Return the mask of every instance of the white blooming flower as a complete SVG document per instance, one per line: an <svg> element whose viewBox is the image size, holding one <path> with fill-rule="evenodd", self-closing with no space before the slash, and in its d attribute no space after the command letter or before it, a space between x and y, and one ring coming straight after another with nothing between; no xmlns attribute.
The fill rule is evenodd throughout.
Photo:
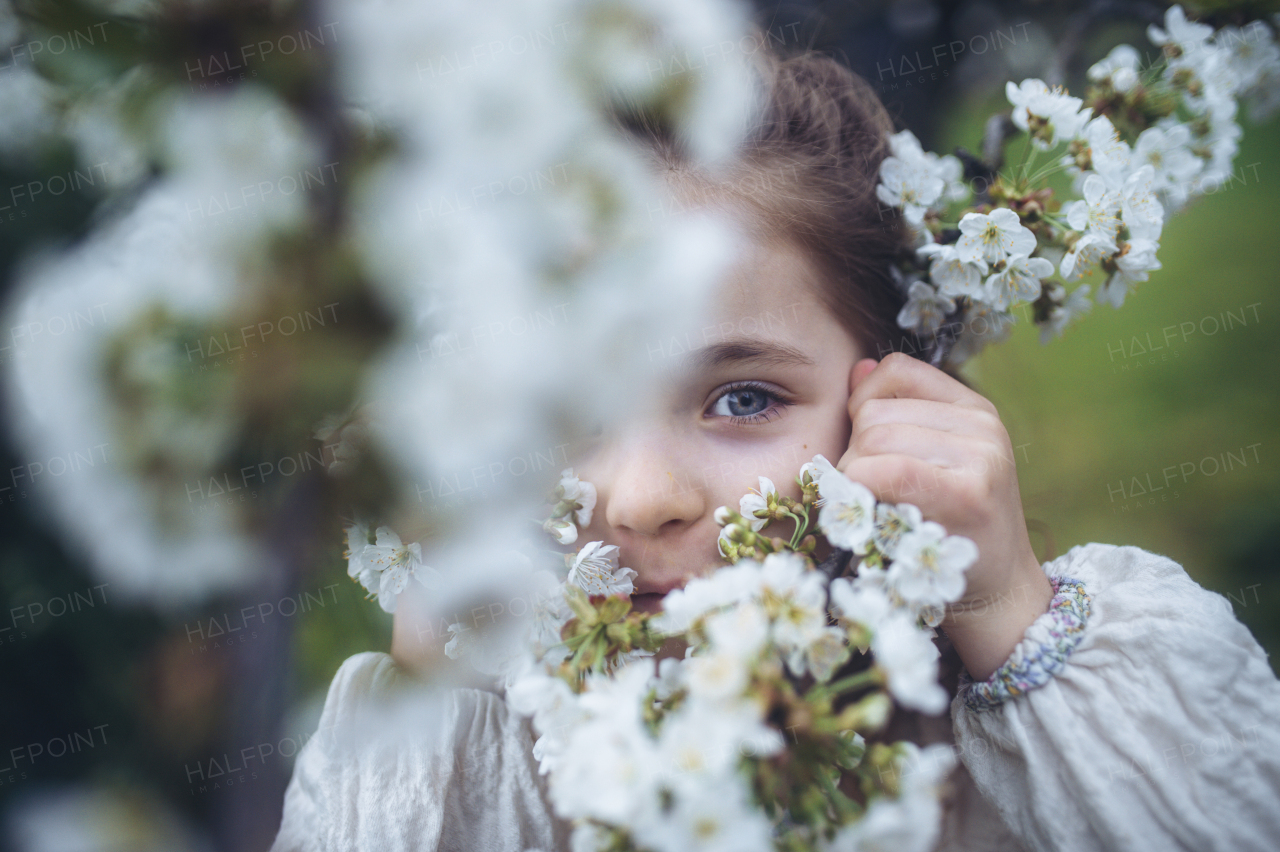
<svg viewBox="0 0 1280 852"><path fill-rule="evenodd" d="M1104 300L1116 307L1121 307L1129 288L1135 283L1148 280L1148 272L1161 268L1161 264L1155 255L1159 246L1154 240L1135 239L1122 245L1120 251L1112 259L1118 269L1102 287L1098 295L1099 300Z"/></svg>
<svg viewBox="0 0 1280 852"><path fill-rule="evenodd" d="M1051 308L1047 320L1041 324L1041 343L1047 343L1052 337L1062 335L1066 327L1076 319L1090 311L1093 303L1089 296L1090 286L1086 285L1077 288L1068 295L1064 301L1062 297L1063 288L1059 285L1053 285L1053 298L1060 303Z"/></svg>
<svg viewBox="0 0 1280 852"><path fill-rule="evenodd" d="M1105 235L1094 232L1088 232L1078 239L1070 251L1065 254L1059 268L1061 276L1068 280L1075 280L1089 273L1105 258L1114 254L1118 249L1117 245Z"/></svg>
<svg viewBox="0 0 1280 852"><path fill-rule="evenodd" d="M909 130L903 130L889 135L888 140L891 156L908 161L924 157L926 153L915 135Z"/></svg>
<svg viewBox="0 0 1280 852"><path fill-rule="evenodd" d="M758 531L764 527L768 519L757 514L757 512L765 512L768 508L768 495L775 495L776 502L777 489L769 478L759 476L759 490L754 490L740 499L740 514L748 520L752 529Z"/></svg>
<svg viewBox="0 0 1280 852"><path fill-rule="evenodd" d="M904 534L896 550L896 555L888 571L887 581L890 587L913 606L928 605L943 605L960 599L965 587L965 571L977 560L978 551L973 541L963 536L949 536L941 525L926 521L913 530Z"/></svg>
<svg viewBox="0 0 1280 852"><path fill-rule="evenodd" d="M932 242L916 250L918 255L930 258L929 277L942 297L965 297L976 298L981 296L983 279L988 271L988 265L983 259L969 260L962 260L955 245Z"/></svg>
<svg viewBox="0 0 1280 852"><path fill-rule="evenodd" d="M636 822L635 836L641 847L658 852L773 852L773 823L757 808L752 805L740 779L728 775L711 783L691 787L674 797L669 811L656 818Z"/></svg>
<svg viewBox="0 0 1280 852"><path fill-rule="evenodd" d="M819 655L829 655L831 650L827 645L832 639L827 623L825 577L817 571L804 571L799 562L793 562L795 570L801 573L794 585L785 591L778 589L774 592L782 601L780 611L773 624L772 635L774 643L785 653L788 666L794 674L801 676L808 670L810 650L817 645Z"/></svg>
<svg viewBox="0 0 1280 852"><path fill-rule="evenodd" d="M737 654L727 650L717 649L709 653L692 656L686 660L684 680L689 689L691 698L702 701L726 701L740 696L749 682L750 671L747 662Z"/></svg>
<svg viewBox="0 0 1280 852"><path fill-rule="evenodd" d="M375 543L366 547L362 556L371 569L379 571L378 601L385 612L394 612L398 595L404 590L410 579L414 579L424 586L431 587L439 581L439 572L423 564L420 544L415 542L407 545L403 544L399 536L388 527L382 526L377 529Z"/></svg>
<svg viewBox="0 0 1280 852"><path fill-rule="evenodd" d="M923 522L922 514L918 507L907 503L894 504L880 503L875 506L874 541L878 549L891 559L896 557L897 548L903 536L917 527Z"/></svg>
<svg viewBox="0 0 1280 852"><path fill-rule="evenodd" d="M576 555L569 559L569 569L566 582L578 587L590 595L629 595L633 593L636 573L632 568L619 567L619 548L615 545L604 545L602 541L594 541L583 546Z"/></svg>
<svg viewBox="0 0 1280 852"><path fill-rule="evenodd" d="M1114 242L1121 226L1120 214L1121 201L1119 192L1110 188L1107 182L1100 174L1092 173L1085 178L1082 188L1083 199L1065 204L1063 210L1069 224L1075 230L1099 234Z"/></svg>
<svg viewBox="0 0 1280 852"><path fill-rule="evenodd" d="M1208 132L1195 138L1190 146L1193 153L1204 161L1203 170L1192 182L1191 192L1196 194L1212 190L1231 176L1233 163L1239 148L1239 142L1243 131L1235 119L1238 105L1234 99L1228 99L1211 107L1208 112L1209 124Z"/></svg>
<svg viewBox="0 0 1280 852"><path fill-rule="evenodd" d="M1037 257L1030 258L1023 254L1014 254L1007 260L1004 268L988 277L984 290L984 300L998 310L1005 310L1013 305L1023 301L1032 301L1039 297L1041 292L1041 279L1053 274L1054 266L1049 260Z"/></svg>
<svg viewBox="0 0 1280 852"><path fill-rule="evenodd" d="M1154 167L1149 164L1140 167L1125 178L1123 185L1119 187L1121 206L1121 216L1132 237L1155 240L1159 238L1163 226L1164 216L1163 206L1157 198Z"/></svg>
<svg viewBox="0 0 1280 852"><path fill-rule="evenodd" d="M1150 127L1141 133L1134 144L1131 163L1135 166L1146 164L1152 166L1154 173L1154 186L1164 202L1167 212L1172 212L1183 206L1192 187L1192 182L1202 169L1205 163L1190 150L1192 139L1190 129L1185 123L1176 122Z"/></svg>
<svg viewBox="0 0 1280 852"><path fill-rule="evenodd" d="M959 159L953 155L939 156L931 152L926 152L926 156L934 166L935 173L943 180L945 187L941 197L947 201L962 201L969 197L970 189L963 176L963 165Z"/></svg>
<svg viewBox="0 0 1280 852"><path fill-rule="evenodd" d="M844 620L856 623L873 632L894 611L894 606L883 586L875 583L864 582L861 573L854 582L847 578L838 578L830 584L829 592L834 611Z"/></svg>
<svg viewBox="0 0 1280 852"><path fill-rule="evenodd" d="M986 214L972 212L964 214L959 223L960 237L956 245L959 259L969 262L981 260L993 265L1013 254L1031 254L1036 248L1036 236L1021 223L1017 213L1001 206Z"/></svg>
<svg viewBox="0 0 1280 852"><path fill-rule="evenodd" d="M764 610L757 604L751 601L745 601L729 610L709 616L704 627L712 645L745 661L753 659L763 648L769 637L769 619Z"/></svg>
<svg viewBox="0 0 1280 852"><path fill-rule="evenodd" d="M368 592L376 592L378 588L380 568L365 558L365 551L369 546L367 525L358 523L346 528L348 575L359 582Z"/></svg>
<svg viewBox="0 0 1280 852"><path fill-rule="evenodd" d="M876 188L877 197L887 205L902 209L905 218L912 226L918 226L923 222L924 216L929 207L935 204L947 188L945 180L937 174L932 164L922 156L907 161L891 155L882 161L879 170L880 180Z"/></svg>
<svg viewBox="0 0 1280 852"><path fill-rule="evenodd" d="M1214 31L1212 27L1203 23L1188 21L1184 11L1180 5L1174 5L1165 11L1165 25L1162 29L1153 24L1148 26L1147 33L1148 39L1157 46L1173 45L1182 53L1193 53L1201 45L1212 36Z"/></svg>
<svg viewBox="0 0 1280 852"><path fill-rule="evenodd" d="M801 479L807 472L812 482L820 482L822 477L829 472L836 469L822 454L816 454L810 462L806 462L800 469Z"/></svg>
<svg viewBox="0 0 1280 852"><path fill-rule="evenodd" d="M922 281L914 281L908 290L908 300L898 314L897 319L898 325L905 329L933 332L943 323L948 315L956 309L954 299L939 294L932 286Z"/></svg>
<svg viewBox="0 0 1280 852"><path fill-rule="evenodd" d="M876 501L874 495L863 485L851 481L840 471L833 469L825 474L819 482L819 491L821 496L818 522L822 531L832 545L861 554L866 553L874 532Z"/></svg>
<svg viewBox="0 0 1280 852"><path fill-rule="evenodd" d="M593 718L578 723L569 734L563 753L558 755L549 778L549 793L557 812L566 818L587 817L615 824L628 825L655 795L661 766L651 739L639 722L625 715L593 714ZM579 697L580 705L599 697L593 690ZM638 695L630 702L639 707Z"/></svg>
<svg viewBox="0 0 1280 852"><path fill-rule="evenodd" d="M1086 75L1089 80L1096 82L1108 81L1115 90L1121 92L1129 92L1139 81L1140 55L1135 48L1127 44L1121 44L1115 46L1104 58L1089 68Z"/></svg>
<svg viewBox="0 0 1280 852"><path fill-rule="evenodd" d="M534 573L530 583L530 593L531 601L526 641L535 655L542 656L558 646L566 655L569 651L561 644L561 630L572 616L572 612L564 596L564 585L550 571L542 570Z"/></svg>
<svg viewBox="0 0 1280 852"><path fill-rule="evenodd" d="M572 520L579 526L586 527L591 524L594 509L597 502L597 492L593 483L581 481L573 473L572 467L562 471L559 486L562 492L562 500L568 503L576 505L571 514Z"/></svg>
<svg viewBox="0 0 1280 852"><path fill-rule="evenodd" d="M947 694L938 682L938 650L928 635L917 628L913 616L902 610L896 610L881 622L873 633L871 647L877 665L885 671L889 689L896 700L907 707L931 714L941 713L947 706Z"/></svg>
<svg viewBox="0 0 1280 852"><path fill-rule="evenodd" d="M1087 109L1082 110L1083 100L1069 95L1060 87L1050 88L1040 79L1026 79L1019 86L1010 81L1006 83L1006 97L1014 107L1011 117L1017 128L1032 134L1032 144L1043 150L1047 150L1077 135L1091 115L1091 111ZM1042 125L1044 130L1037 132L1038 128L1032 125Z"/></svg>
<svg viewBox="0 0 1280 852"><path fill-rule="evenodd" d="M1091 170L1102 176L1106 181L1108 186L1117 187L1123 184L1124 178L1128 172L1131 155L1130 145L1118 136L1118 132L1107 116L1101 115L1092 119L1086 124L1081 138L1087 145ZM1075 166L1069 157L1063 160L1074 170ZM1087 179L1086 175L1080 179Z"/></svg>
<svg viewBox="0 0 1280 852"><path fill-rule="evenodd" d="M1236 83L1236 92L1246 92L1259 84L1280 65L1280 48L1273 39L1270 28L1260 20L1254 20L1242 28L1229 25L1221 27L1213 36L1213 42L1223 50L1230 76Z"/></svg>
<svg viewBox="0 0 1280 852"><path fill-rule="evenodd" d="M664 780L678 797L709 783L722 783L732 778L743 755L748 750L761 754L771 754L781 750L784 743L777 730L765 725L761 717L763 708L750 700L705 701L691 689L689 702L665 719L656 747L658 760Z"/></svg>
<svg viewBox="0 0 1280 852"><path fill-rule="evenodd" d="M543 529L553 535L559 544L566 545L576 543L579 533L578 526L585 527L590 525L597 500L597 492L593 484L579 480L573 473L572 468L567 468L561 472L561 477L555 492L559 499L553 517L544 522Z"/></svg>
<svg viewBox="0 0 1280 852"><path fill-rule="evenodd" d="M671 591L663 599L662 612L652 623L655 629L664 632L686 632L693 623L708 613L726 606L753 598L758 592L762 584L761 564L753 560L743 560L735 565L721 568L708 577L697 577L692 579L682 588Z"/></svg>

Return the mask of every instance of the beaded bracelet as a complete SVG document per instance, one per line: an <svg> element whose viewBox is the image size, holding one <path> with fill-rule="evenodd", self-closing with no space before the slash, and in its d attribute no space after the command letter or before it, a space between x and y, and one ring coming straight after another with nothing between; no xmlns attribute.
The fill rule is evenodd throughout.
<svg viewBox="0 0 1280 852"><path fill-rule="evenodd" d="M960 688L966 707L976 711L989 710L1012 698L1046 683L1065 666L1067 659L1080 641L1091 610L1090 597L1079 580L1065 577L1050 578L1054 594L1047 611L1029 626L1023 638L1005 663L983 682L974 682L965 671L961 673Z"/></svg>

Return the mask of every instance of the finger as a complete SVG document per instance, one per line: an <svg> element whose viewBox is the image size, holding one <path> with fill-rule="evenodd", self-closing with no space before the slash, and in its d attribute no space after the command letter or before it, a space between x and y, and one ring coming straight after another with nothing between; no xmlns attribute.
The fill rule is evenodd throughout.
<svg viewBox="0 0 1280 852"><path fill-rule="evenodd" d="M986 411L930 400L898 398L872 398L865 401L851 417L853 435L873 426L896 423L926 427L943 432L995 439L1008 436L998 416Z"/></svg>
<svg viewBox="0 0 1280 852"><path fill-rule="evenodd" d="M995 411L994 406L983 397L935 367L901 353L891 353L858 383L851 395L847 406L851 417L868 398L900 398L923 399L959 405L973 409Z"/></svg>
<svg viewBox="0 0 1280 852"><path fill-rule="evenodd" d="M990 471L994 460L1001 457L997 446L984 439L938 431L930 428L908 424L893 423L873 426L853 436L849 451L851 459L879 455L901 455L914 457L933 465L957 469Z"/></svg>
<svg viewBox="0 0 1280 852"><path fill-rule="evenodd" d="M850 396L862 382L877 366L879 362L875 359L865 358L856 362L851 369L849 390Z"/></svg>
<svg viewBox="0 0 1280 852"><path fill-rule="evenodd" d="M886 454L848 457L847 453L836 467L851 480L863 484L881 501L888 502L908 501L920 505L923 498L936 493L950 480L959 475L956 471L931 464L914 456L903 454Z"/></svg>

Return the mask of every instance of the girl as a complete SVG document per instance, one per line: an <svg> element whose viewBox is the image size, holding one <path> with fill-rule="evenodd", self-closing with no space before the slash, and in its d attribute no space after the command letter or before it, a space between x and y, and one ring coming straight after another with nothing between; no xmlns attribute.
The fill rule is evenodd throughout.
<svg viewBox="0 0 1280 852"><path fill-rule="evenodd" d="M961 765L951 779L939 850L1280 849L1280 689L1262 650L1221 597L1199 588L1176 563L1135 548L1089 543L1040 566L1027 539L1010 440L994 406L949 373L893 349L904 340L895 320L903 302L887 271L908 241L900 219L883 219L874 193L892 122L867 85L830 58L806 56L761 59L769 94L768 109L731 170L712 179L688 164L677 141L641 116L622 122L666 177L674 208L710 206L729 211L750 239L741 261L721 283L701 345L675 372L660 405L575 459L575 473L598 488L597 508L582 540L617 545L636 573L634 605L650 610L704 566L717 564L715 508L735 502L763 476L789 484L800 464L820 452L883 500L913 502L929 518L977 543L981 559L968 572L965 598L950 607L941 626L959 669L948 719L899 714L894 732L924 743L951 742ZM312 738L296 764L274 850L568 849L570 828L553 815L533 756L530 729L495 692L461 687L451 692L435 737L344 749L333 736ZM422 608L408 591L395 615L392 654L363 653L346 660L332 683L319 727L337 731L383 702L439 649L423 639Z"/></svg>

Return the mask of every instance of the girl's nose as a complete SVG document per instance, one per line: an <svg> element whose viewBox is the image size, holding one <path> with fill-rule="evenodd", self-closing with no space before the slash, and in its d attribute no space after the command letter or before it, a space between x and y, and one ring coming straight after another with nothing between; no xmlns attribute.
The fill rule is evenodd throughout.
<svg viewBox="0 0 1280 852"><path fill-rule="evenodd" d="M597 484L604 507L604 519L611 529L628 530L639 535L654 536L665 529L681 529L698 520L706 510L704 490L691 474L694 467L685 457L677 437L657 428L651 431L635 432L617 441L605 454L608 462L602 466L604 475Z"/></svg>

